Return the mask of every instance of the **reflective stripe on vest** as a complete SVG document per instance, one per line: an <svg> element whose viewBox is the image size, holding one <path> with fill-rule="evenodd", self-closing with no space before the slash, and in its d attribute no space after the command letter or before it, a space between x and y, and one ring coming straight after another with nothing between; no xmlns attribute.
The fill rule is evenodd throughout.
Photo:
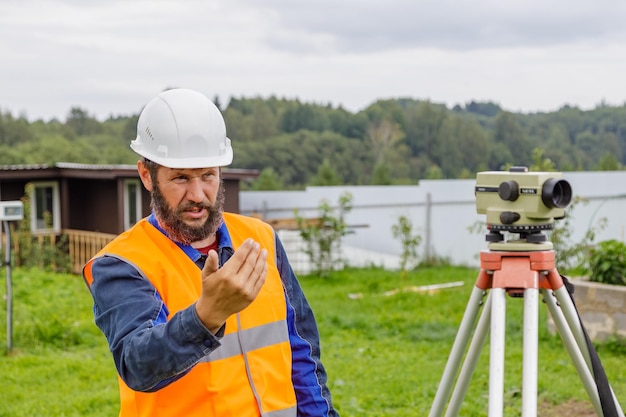
<svg viewBox="0 0 626 417"><path fill-rule="evenodd" d="M295 417L297 411L296 400L291 377L291 353L286 318L286 302L281 280L276 265L275 243L273 231L267 224L255 219L224 213L224 218L235 250L248 237L255 238L268 252L268 275L260 294L245 310L228 318L225 333L218 348L191 369L183 378L152 394L133 391L120 380L121 416L180 416ZM201 293L201 271L179 248L146 221L142 220L134 227L121 235L95 257L110 254L126 260L140 270L143 275L153 283L170 312L170 316L194 303ZM84 276L88 284L92 283L91 260L85 267ZM186 401L177 401L181 397Z"/></svg>
<svg viewBox="0 0 626 417"><path fill-rule="evenodd" d="M227 358L242 354L244 350L240 343L240 339L246 342L245 351L251 351L265 347L274 344L289 340L289 335L287 329L282 322L274 322L252 328L235 333L227 334L220 340L221 346L201 361L204 362L209 362Z"/></svg>

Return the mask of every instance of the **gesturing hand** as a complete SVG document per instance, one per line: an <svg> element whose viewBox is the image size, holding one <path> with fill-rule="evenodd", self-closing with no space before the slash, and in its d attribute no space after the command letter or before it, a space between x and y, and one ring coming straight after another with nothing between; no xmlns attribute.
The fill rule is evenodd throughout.
<svg viewBox="0 0 626 417"><path fill-rule="evenodd" d="M223 325L228 317L244 309L257 297L265 281L267 273L267 250L261 249L259 244L251 239L247 239L235 252L231 258L219 269L218 258L216 251L210 251L202 271L202 293L196 304L196 311L200 319L207 328L214 333Z"/></svg>

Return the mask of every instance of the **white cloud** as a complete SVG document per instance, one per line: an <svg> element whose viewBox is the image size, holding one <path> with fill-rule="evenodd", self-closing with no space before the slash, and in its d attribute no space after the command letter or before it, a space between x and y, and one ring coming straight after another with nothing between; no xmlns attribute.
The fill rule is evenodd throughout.
<svg viewBox="0 0 626 417"><path fill-rule="evenodd" d="M610 104L623 104L626 99L626 25L626 3L616 0L555 0L551 2L514 0L504 3L494 0L389 0L385 2L369 0L262 0L185 0L85 1L77 0L4 0L0 5L0 111L24 112L31 118L64 118L72 106L78 106L99 117L136 113L155 94L167 87L180 86L198 89L211 97L218 94L224 103L230 97L277 96L345 106L356 112L380 98L409 97L454 105L476 100L492 100L513 111L553 110L567 104L589 108L604 100Z"/></svg>
<svg viewBox="0 0 626 417"><path fill-rule="evenodd" d="M356 51L374 51L398 48L427 47L458 50L479 49L495 47L546 46L588 39L603 39L615 35L624 41L626 34L623 18L626 14L626 3L614 0L600 0L596 1L580 0L547 2L535 0L502 1L492 0L471 1L449 0L366 1L356 0L304 2L294 2L286 0L266 0L257 5L274 11L275 19L287 30L300 35L294 38L296 42L308 35L313 37L322 36L333 39L335 45L341 52ZM275 45L282 45L285 39L279 31Z"/></svg>

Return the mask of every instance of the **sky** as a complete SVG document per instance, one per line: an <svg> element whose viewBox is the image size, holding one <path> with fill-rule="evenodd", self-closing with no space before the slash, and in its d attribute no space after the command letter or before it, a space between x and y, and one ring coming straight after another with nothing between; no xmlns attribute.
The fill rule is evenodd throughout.
<svg viewBox="0 0 626 417"><path fill-rule="evenodd" d="M476 101L492 101L508 111L529 113L555 111L567 104L587 110L602 104L621 106L626 103L626 0L185 0L0 0L0 111L34 120L64 119L74 106L99 119L137 114L151 98L169 87L193 88L227 105L229 98L274 97L342 107L356 113L381 99L410 98L454 106Z"/></svg>

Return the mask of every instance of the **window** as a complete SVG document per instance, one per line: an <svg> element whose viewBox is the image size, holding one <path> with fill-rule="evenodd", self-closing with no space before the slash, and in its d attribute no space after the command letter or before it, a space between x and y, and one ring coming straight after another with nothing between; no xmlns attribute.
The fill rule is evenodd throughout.
<svg viewBox="0 0 626 417"><path fill-rule="evenodd" d="M136 179L129 179L124 181L124 228L128 229L134 225L138 221L142 218L142 204L140 182Z"/></svg>
<svg viewBox="0 0 626 417"><path fill-rule="evenodd" d="M57 182L42 182L40 183L34 183L31 193L31 228L34 233L41 232L51 232L60 233L60 212L59 187Z"/></svg>

